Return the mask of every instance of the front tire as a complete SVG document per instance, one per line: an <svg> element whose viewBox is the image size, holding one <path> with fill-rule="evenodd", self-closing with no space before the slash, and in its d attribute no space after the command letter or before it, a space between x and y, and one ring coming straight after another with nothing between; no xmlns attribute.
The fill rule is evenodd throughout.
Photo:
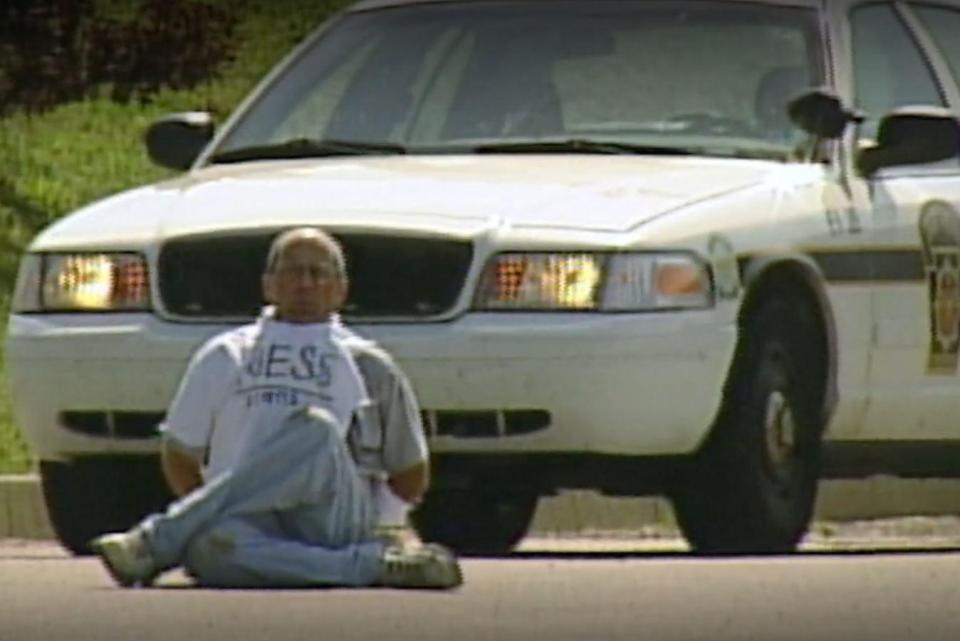
<svg viewBox="0 0 960 641"><path fill-rule="evenodd" d="M678 523L694 552L712 554L780 553L794 550L807 531L812 517L819 477L823 421L820 406L823 378L822 353L819 328L808 308L794 301L772 300L761 304L745 323L735 363L716 425L672 496Z"/></svg>
<svg viewBox="0 0 960 641"><path fill-rule="evenodd" d="M90 555L89 541L101 534L128 529L149 513L163 509L173 499L165 485L158 462L152 457L126 459L92 457L72 462L42 461L39 466L44 498L52 527L59 541L67 550L76 555Z"/></svg>
<svg viewBox="0 0 960 641"><path fill-rule="evenodd" d="M503 491L476 492L449 490L438 490L428 493L423 502L412 515L414 525L423 540L442 544L463 555L500 555L509 553L526 534L533 517L538 501L538 495L525 493L513 494Z"/></svg>

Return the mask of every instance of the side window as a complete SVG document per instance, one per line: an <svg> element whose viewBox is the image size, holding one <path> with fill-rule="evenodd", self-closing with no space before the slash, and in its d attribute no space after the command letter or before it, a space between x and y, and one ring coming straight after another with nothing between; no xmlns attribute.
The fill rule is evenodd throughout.
<svg viewBox="0 0 960 641"><path fill-rule="evenodd" d="M855 9L851 16L855 100L857 107L866 113L868 118L861 128L860 139L874 139L879 119L894 109L908 105L932 105L945 106L945 101L928 64L916 43L892 7L886 4L872 4Z"/></svg>
<svg viewBox="0 0 960 641"><path fill-rule="evenodd" d="M914 10L931 36L937 44L949 64L955 82L960 83L960 37L960 9L937 7L926 5L915 5Z"/></svg>

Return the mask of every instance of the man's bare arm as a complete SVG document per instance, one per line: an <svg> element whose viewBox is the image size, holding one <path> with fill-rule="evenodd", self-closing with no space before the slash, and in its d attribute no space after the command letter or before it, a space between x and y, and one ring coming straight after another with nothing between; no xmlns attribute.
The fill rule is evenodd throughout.
<svg viewBox="0 0 960 641"><path fill-rule="evenodd" d="M408 503L415 504L419 502L429 486L429 466L425 461L390 476L388 480L388 484L393 493Z"/></svg>
<svg viewBox="0 0 960 641"><path fill-rule="evenodd" d="M165 440L163 444L161 459L163 472L168 486L177 497L182 497L202 485L201 462L198 458Z"/></svg>

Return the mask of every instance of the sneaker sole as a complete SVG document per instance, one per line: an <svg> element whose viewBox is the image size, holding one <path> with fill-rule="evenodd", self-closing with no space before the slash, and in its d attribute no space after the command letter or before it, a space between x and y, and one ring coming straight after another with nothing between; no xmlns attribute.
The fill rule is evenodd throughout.
<svg viewBox="0 0 960 641"><path fill-rule="evenodd" d="M134 579L119 572L110 560L108 549L109 544L95 538L89 545L90 549L97 554L102 564L116 583L122 587L127 588L141 586L147 586L152 583L152 579L144 580Z"/></svg>
<svg viewBox="0 0 960 641"><path fill-rule="evenodd" d="M438 544L427 544L425 547L431 550L438 557L442 558L447 565L452 568L453 577L449 577L450 580L439 581L434 585L428 587L434 589L440 590L451 589L461 586L463 582L462 570L456 558L450 550Z"/></svg>
<svg viewBox="0 0 960 641"><path fill-rule="evenodd" d="M429 558L422 559L423 566L419 571L417 578L409 577L407 579L395 580L388 579L378 585L399 589L416 590L449 590L460 586L463 582L462 570L455 556L444 546L438 544L428 543L415 553Z"/></svg>

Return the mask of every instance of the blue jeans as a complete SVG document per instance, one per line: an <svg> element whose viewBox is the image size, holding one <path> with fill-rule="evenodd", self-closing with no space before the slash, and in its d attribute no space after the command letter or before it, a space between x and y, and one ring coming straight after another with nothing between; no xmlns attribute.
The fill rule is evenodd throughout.
<svg viewBox="0 0 960 641"><path fill-rule="evenodd" d="M369 482L359 475L349 450L337 432L331 414L315 409L296 413L247 450L235 466L171 505L165 513L149 516L141 525L154 560L163 570L181 565L202 585L221 587L298 587L327 585L362 586L374 584L378 577L384 545L373 538L376 512Z"/></svg>

